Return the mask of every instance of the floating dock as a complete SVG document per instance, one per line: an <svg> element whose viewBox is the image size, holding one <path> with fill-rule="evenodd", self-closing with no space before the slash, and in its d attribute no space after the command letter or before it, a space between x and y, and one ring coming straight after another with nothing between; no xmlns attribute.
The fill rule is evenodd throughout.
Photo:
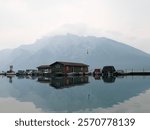
<svg viewBox="0 0 150 130"><path fill-rule="evenodd" d="M138 75L136 76L140 75L138 76L143 75L149 75L150 77L150 72L128 72L130 73L126 73L126 75Z"/></svg>
<svg viewBox="0 0 150 130"><path fill-rule="evenodd" d="M150 76L150 72L128 72L126 73L118 73L114 74L117 76L117 75L130 76L130 75L132 76L136 75L134 76L144 76L142 75L146 76Z"/></svg>

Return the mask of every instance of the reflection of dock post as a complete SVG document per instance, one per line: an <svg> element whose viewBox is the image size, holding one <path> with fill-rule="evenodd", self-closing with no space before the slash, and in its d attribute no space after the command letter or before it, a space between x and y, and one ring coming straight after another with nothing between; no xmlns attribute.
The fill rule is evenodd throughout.
<svg viewBox="0 0 150 130"><path fill-rule="evenodd" d="M12 78L10 76L9 81L11 84L12 82Z"/></svg>
<svg viewBox="0 0 150 130"><path fill-rule="evenodd" d="M145 76L143 75L143 79L145 79ZM143 74L144 72L145 71L143 67Z"/></svg>
<svg viewBox="0 0 150 130"><path fill-rule="evenodd" d="M12 77L8 77L9 79L9 83L10 83L14 82L12 81Z"/></svg>
<svg viewBox="0 0 150 130"><path fill-rule="evenodd" d="M126 75L127 73L128 72L126 68L125 70ZM127 78L127 74L126 76L125 74L126 80Z"/></svg>
<svg viewBox="0 0 150 130"><path fill-rule="evenodd" d="M133 79L133 73L132 75L132 81ZM133 72L133 67L132 69L132 74Z"/></svg>
<svg viewBox="0 0 150 130"><path fill-rule="evenodd" d="M90 100L90 94L88 94L88 100Z"/></svg>

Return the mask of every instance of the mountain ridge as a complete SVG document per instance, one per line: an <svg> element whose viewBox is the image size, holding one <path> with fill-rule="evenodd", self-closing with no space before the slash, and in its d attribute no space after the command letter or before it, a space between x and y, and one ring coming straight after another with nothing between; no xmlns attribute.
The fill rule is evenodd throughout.
<svg viewBox="0 0 150 130"><path fill-rule="evenodd" d="M1 64L0 69L8 69L9 65L13 65L15 70L22 69L35 68L40 65L43 64L50 64L56 61L66 61L79 62L83 62L89 65L90 65L91 70L92 69L96 67L101 68L106 65L113 65L117 67L119 69L149 69L150 71L150 55L147 53L135 48L120 42L107 38L103 37L87 36L80 36L69 34L66 35L48 36L37 40L35 43L28 45L23 45L11 50L5 50L0 51L1 56L0 61Z"/></svg>

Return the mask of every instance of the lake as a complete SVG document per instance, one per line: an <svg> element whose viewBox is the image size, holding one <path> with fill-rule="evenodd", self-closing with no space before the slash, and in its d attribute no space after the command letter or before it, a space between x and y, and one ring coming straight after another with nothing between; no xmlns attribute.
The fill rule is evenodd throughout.
<svg viewBox="0 0 150 130"><path fill-rule="evenodd" d="M0 112L24 112L28 113L33 112L33 113L42 112L50 112L55 113L66 112L77 113L81 112L86 113L101 113L105 112L118 113L139 112L141 113L150 112L150 76L138 76L116 77L94 77L90 76L78 77L51 77L53 78L45 77L35 77L25 76L15 77L0 76Z"/></svg>

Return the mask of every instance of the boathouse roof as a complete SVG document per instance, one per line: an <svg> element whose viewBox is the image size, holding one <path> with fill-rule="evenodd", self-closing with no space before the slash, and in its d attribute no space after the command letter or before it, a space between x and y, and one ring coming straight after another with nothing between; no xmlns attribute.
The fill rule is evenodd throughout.
<svg viewBox="0 0 150 130"><path fill-rule="evenodd" d="M81 63L68 62L61 61L58 61L54 62L54 63L49 66L51 66L57 63L59 64L71 66L89 66L89 65Z"/></svg>
<svg viewBox="0 0 150 130"><path fill-rule="evenodd" d="M36 67L39 69L43 69L50 68L50 65L43 65Z"/></svg>

